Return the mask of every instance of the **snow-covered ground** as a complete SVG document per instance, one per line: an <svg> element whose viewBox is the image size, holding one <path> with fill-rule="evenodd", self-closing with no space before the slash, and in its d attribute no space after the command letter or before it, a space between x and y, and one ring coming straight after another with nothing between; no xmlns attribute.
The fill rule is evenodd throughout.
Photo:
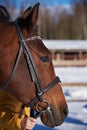
<svg viewBox="0 0 87 130"><path fill-rule="evenodd" d="M87 87L83 86L77 87L78 86L71 87L67 86L69 87L65 87L63 88L64 94L65 96L67 101L84 101L82 100L86 101L87 99Z"/></svg>
<svg viewBox="0 0 87 130"><path fill-rule="evenodd" d="M67 49L72 50L70 49L74 50L73 49L75 50L77 49L86 50L87 48L87 40L43 40L44 43L46 47L50 50L69 50Z"/></svg>
<svg viewBox="0 0 87 130"><path fill-rule="evenodd" d="M68 116L67 117L62 125L54 128L49 128L43 125L40 121L40 119L38 119L38 123L34 129L35 130L87 130L87 86L82 86L78 87L78 86L71 87L71 86L69 87L65 86L67 87L63 87L63 91L68 104L69 112ZM60 77L62 82L73 83L87 83L87 67L59 67L60 68L55 68L56 74L57 75Z"/></svg>
<svg viewBox="0 0 87 130"><path fill-rule="evenodd" d="M62 82L67 83L87 83L87 67L55 67L55 71L57 76L59 76Z"/></svg>

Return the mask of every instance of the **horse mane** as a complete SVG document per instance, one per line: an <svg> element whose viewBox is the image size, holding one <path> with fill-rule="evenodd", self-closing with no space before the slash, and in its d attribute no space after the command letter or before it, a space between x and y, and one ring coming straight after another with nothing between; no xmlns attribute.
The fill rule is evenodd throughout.
<svg viewBox="0 0 87 130"><path fill-rule="evenodd" d="M0 21L1 23L5 22L9 22L10 18L10 15L7 10L4 6L0 5Z"/></svg>

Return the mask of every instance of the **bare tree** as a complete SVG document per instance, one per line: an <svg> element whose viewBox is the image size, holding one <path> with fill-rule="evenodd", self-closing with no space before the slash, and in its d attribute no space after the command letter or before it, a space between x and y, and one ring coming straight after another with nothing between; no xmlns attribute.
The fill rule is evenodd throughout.
<svg viewBox="0 0 87 130"><path fill-rule="evenodd" d="M73 0L74 8L74 19L77 19L75 20L76 22L76 28L78 31L79 36L78 37L83 39L87 39L87 12L86 14L87 10L87 1L85 0L79 0L79 3L77 0Z"/></svg>
<svg viewBox="0 0 87 130"><path fill-rule="evenodd" d="M85 0L83 1L81 0L80 4L81 10L81 20L83 33L84 39L87 39L87 14L86 16L87 8L87 1Z"/></svg>

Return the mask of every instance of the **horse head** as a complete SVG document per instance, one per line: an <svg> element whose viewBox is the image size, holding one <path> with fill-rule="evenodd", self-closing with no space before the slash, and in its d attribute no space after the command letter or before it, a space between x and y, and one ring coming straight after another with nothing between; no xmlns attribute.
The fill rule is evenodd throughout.
<svg viewBox="0 0 87 130"><path fill-rule="evenodd" d="M67 116L68 110L65 98L62 90L60 81L58 77L56 77L52 62L51 55L50 51L47 49L42 40L38 35L36 29L36 24L38 19L39 3L37 3L34 7L30 7L26 10L25 11L21 17L17 19L13 22L3 23L0 24L0 31L2 32L0 35L0 84L3 84L4 89L13 95L19 100L23 103L23 106L30 106L32 110L34 110L38 112L42 122L46 125L50 127L54 127L59 125L62 124L66 116ZM7 81L6 83L4 82Z"/></svg>

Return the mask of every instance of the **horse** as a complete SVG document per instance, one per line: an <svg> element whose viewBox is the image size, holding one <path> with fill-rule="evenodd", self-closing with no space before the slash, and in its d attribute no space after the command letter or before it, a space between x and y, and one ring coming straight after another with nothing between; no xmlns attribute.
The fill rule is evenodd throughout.
<svg viewBox="0 0 87 130"><path fill-rule="evenodd" d="M36 118L40 117L41 120L43 124L47 126L52 128L53 127L61 125L64 121L64 120L68 113L68 107L62 89L60 79L58 76L56 76L54 68L52 63L51 54L47 47L44 44L42 39L38 34L36 30L37 22L38 21L39 3L37 3L32 7L30 7L25 10L22 16L17 18L13 21L9 21L10 17L7 17L7 21L5 16L9 16L11 16L10 15L5 8L1 8L4 10L3 19L0 23L0 91L4 90L10 93L20 101L22 102L22 105L20 109L19 116L20 117L21 117L24 107L30 107L31 111L31 116L35 117Z"/></svg>

